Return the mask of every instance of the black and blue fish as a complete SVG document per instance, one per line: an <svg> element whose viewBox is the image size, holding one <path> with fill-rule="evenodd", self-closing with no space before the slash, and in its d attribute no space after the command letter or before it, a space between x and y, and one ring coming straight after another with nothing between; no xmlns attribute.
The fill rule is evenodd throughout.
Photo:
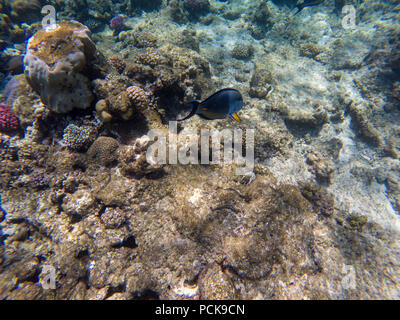
<svg viewBox="0 0 400 320"><path fill-rule="evenodd" d="M180 121L186 120L192 117L196 114L203 119L208 120L222 119L228 116L230 116L239 123L240 119L236 112L241 110L243 106L243 100L242 96L238 90L229 88L225 88L215 93L203 101L193 100L187 103L193 107L189 115L183 119L179 120Z"/></svg>
<svg viewBox="0 0 400 320"><path fill-rule="evenodd" d="M296 8L299 10L293 15L296 15L306 7L319 5L320 4L324 2L324 0L304 0L303 2L296 5Z"/></svg>

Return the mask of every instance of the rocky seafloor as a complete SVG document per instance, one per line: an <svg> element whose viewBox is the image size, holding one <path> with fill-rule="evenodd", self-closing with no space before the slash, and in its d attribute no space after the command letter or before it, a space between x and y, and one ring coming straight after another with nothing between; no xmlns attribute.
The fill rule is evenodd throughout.
<svg viewBox="0 0 400 320"><path fill-rule="evenodd" d="M399 299L400 285L400 24L400 6L398 1L325 1L321 5L305 8L296 16L295 1L202 0L48 1L0 1L1 88L0 127L0 299ZM154 128L168 133L168 121L175 119L185 101L204 98L224 87L236 88L242 93L245 104L239 115L242 121L239 125L230 119L208 121L195 117L178 124L178 138L190 130L209 129L255 129L255 176L236 176L236 165L154 165L147 162L145 155L149 146L148 131ZM59 27L56 31L41 31L41 7L47 3L56 8ZM343 28L341 7L349 4L356 8L356 25L349 29ZM48 265L55 269L55 290L42 287Z"/></svg>

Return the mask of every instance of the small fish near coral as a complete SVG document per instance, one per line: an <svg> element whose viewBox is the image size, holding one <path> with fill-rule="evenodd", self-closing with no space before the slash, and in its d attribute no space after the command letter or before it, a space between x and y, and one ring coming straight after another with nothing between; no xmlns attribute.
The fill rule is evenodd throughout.
<svg viewBox="0 0 400 320"><path fill-rule="evenodd" d="M190 118L196 114L203 119L208 120L222 119L229 115L238 122L240 122L240 118L238 117L237 112L242 109L243 105L243 99L241 93L235 89L225 88L215 93L206 99L202 103L198 100L193 100L187 103L192 106L192 110L188 116L183 119L177 121L182 121L186 120Z"/></svg>
<svg viewBox="0 0 400 320"><path fill-rule="evenodd" d="M18 119L10 107L4 104L0 104L0 131L12 131L18 129L19 125Z"/></svg>
<svg viewBox="0 0 400 320"><path fill-rule="evenodd" d="M320 4L324 2L324 0L304 0L303 2L296 5L296 8L299 10L293 15L296 15L306 7L319 5Z"/></svg>

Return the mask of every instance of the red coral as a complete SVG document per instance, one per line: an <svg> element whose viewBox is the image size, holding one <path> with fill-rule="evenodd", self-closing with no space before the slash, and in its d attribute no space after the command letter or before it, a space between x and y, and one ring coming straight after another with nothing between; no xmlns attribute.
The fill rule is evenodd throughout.
<svg viewBox="0 0 400 320"><path fill-rule="evenodd" d="M16 117L14 113L10 107L4 104L0 104L0 130L5 131L7 131L16 130L19 126L18 118Z"/></svg>

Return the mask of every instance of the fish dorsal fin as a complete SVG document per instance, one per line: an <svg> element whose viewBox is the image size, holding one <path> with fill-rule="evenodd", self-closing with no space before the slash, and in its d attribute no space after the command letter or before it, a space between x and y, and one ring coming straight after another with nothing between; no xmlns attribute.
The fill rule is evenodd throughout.
<svg viewBox="0 0 400 320"><path fill-rule="evenodd" d="M198 109L199 104L200 106L200 101L196 100L193 100L187 103L188 104L192 104L192 109L189 115L182 119L178 119L177 121L183 121L188 119L194 116L196 113Z"/></svg>
<svg viewBox="0 0 400 320"><path fill-rule="evenodd" d="M221 93L221 92L228 91L237 91L236 89L230 88L225 88L223 89L222 89L214 93L202 102L204 104L205 104L215 96Z"/></svg>

